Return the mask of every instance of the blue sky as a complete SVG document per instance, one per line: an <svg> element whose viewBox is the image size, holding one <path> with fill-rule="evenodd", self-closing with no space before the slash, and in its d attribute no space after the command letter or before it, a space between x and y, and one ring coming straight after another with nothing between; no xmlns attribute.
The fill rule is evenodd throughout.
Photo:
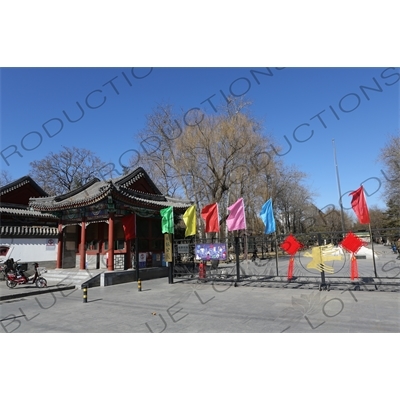
<svg viewBox="0 0 400 400"><path fill-rule="evenodd" d="M14 179L29 173L29 162L42 159L51 151L57 153L66 145L92 149L103 161L114 163L117 171L121 171L119 159L126 150L141 149L133 139L134 133L144 127L145 117L159 104L171 103L177 111L197 107L209 113L215 113L213 107L224 102L223 94L244 95L253 103L249 109L254 117L263 122L264 133L272 135L282 147L281 157L287 165L293 165L308 175L305 182L316 194L315 203L320 209L330 204L339 205L333 142L334 138L344 208L350 207L350 198L345 192L357 189L362 183L366 191L368 205L384 207L381 185L385 178L381 171L383 167L377 160L380 149L386 144L388 135L397 133L399 128L399 99L400 69L388 66L372 68L283 68L265 67L171 68L130 68L2 68L1 73L1 168L7 170ZM80 118L77 122L69 122L64 112L73 120ZM120 160L123 164L127 162L127 155ZM82 106L83 112L78 108L77 101Z"/></svg>

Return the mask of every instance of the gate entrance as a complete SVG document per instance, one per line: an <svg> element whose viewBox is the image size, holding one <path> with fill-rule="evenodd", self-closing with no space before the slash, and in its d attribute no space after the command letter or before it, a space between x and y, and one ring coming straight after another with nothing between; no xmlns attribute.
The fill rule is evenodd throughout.
<svg viewBox="0 0 400 400"><path fill-rule="evenodd" d="M359 235L364 245L355 253L348 252L341 244L346 236L344 232L321 232L292 235L300 245L297 251L287 245L289 235L269 235L234 237L225 242L211 241L198 241L183 239L174 241L173 282L221 283L230 281L236 285L301 288L325 290L350 288L356 290L400 290L400 261L386 238L395 236L400 234L398 229L372 232L373 242L365 235Z"/></svg>

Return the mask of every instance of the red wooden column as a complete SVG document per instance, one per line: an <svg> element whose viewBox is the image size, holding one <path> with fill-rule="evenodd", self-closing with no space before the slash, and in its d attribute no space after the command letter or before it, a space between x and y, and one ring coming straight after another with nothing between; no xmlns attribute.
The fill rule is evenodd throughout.
<svg viewBox="0 0 400 400"><path fill-rule="evenodd" d="M114 270L114 218L114 213L110 213L109 216L108 238L108 259L107 268L110 272Z"/></svg>
<svg viewBox="0 0 400 400"><path fill-rule="evenodd" d="M84 270L85 268L86 254L85 248L86 238L86 217L82 217L81 228L81 235L80 252L79 250L80 258L80 270Z"/></svg>
<svg viewBox="0 0 400 400"><path fill-rule="evenodd" d="M58 226L58 243L57 254L56 269L58 269L62 268L62 264L63 246L63 226L61 221L59 221Z"/></svg>

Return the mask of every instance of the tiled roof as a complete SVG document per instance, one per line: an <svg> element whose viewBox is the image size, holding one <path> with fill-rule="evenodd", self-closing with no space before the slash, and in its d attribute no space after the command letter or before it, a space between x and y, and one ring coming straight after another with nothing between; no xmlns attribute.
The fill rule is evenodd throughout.
<svg viewBox="0 0 400 400"><path fill-rule="evenodd" d="M0 196L2 196L27 184L31 184L36 190L44 196L48 195L47 194L30 176L25 176L17 180L5 185L0 188Z"/></svg>
<svg viewBox="0 0 400 400"><path fill-rule="evenodd" d="M32 217L48 218L52 219L56 219L55 215L44 213L39 212L41 211L35 211L27 209L22 208L6 207L0 206L0 213L6 214L23 216Z"/></svg>
<svg viewBox="0 0 400 400"><path fill-rule="evenodd" d="M142 204L155 207L165 207L172 206L178 208L186 208L192 205L190 202L163 196L142 168L139 168L128 175L107 181L101 181L95 179L80 188L60 196L33 198L30 199L30 206L34 209L46 212L84 207L95 204L111 195L111 196L131 204ZM136 190L129 189L130 184L144 177L149 185L154 189L155 193L147 193Z"/></svg>
<svg viewBox="0 0 400 400"><path fill-rule="evenodd" d="M0 233L1 237L14 237L18 236L27 237L31 236L38 237L36 236L51 237L56 237L58 234L58 228L53 227L29 226L0 226Z"/></svg>
<svg viewBox="0 0 400 400"><path fill-rule="evenodd" d="M36 210L47 211L53 211L66 209L83 207L89 205L94 204L105 198L110 194L112 187L109 183L93 181L90 186L83 187L78 191L76 190L67 194L62 196L58 196L35 198L30 198L30 206Z"/></svg>
<svg viewBox="0 0 400 400"><path fill-rule="evenodd" d="M162 194L151 179L150 178L146 172L146 171L141 168L138 168L138 169L127 175L113 180L113 182L116 186L124 188L128 188L131 184L143 177L145 178L148 183L155 193L160 195Z"/></svg>
<svg viewBox="0 0 400 400"><path fill-rule="evenodd" d="M132 190L128 189L120 189L119 192L125 197L133 200L139 202L141 202L158 206L167 207L172 206L178 208L186 208L193 205L187 201L161 195L150 195L146 193Z"/></svg>

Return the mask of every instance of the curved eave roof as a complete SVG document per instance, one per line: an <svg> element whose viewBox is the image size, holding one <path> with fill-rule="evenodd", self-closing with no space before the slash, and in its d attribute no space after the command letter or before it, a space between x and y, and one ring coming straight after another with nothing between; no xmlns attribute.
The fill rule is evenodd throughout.
<svg viewBox="0 0 400 400"><path fill-rule="evenodd" d="M97 182L92 182L91 186L87 186L81 190L77 191L73 194L65 197L59 196L36 198L30 198L29 206L39 211L58 211L75 208L85 207L97 203L109 195L112 189L111 183L106 184L103 182L95 181Z"/></svg>
<svg viewBox="0 0 400 400"><path fill-rule="evenodd" d="M162 195L147 174L142 168L138 168L130 174L107 181L101 181L95 179L81 187L63 195L50 197L31 198L29 202L30 207L38 211L47 212L54 212L85 207L93 205L101 201L110 196L128 205L137 206L137 205L146 206L154 209L172 206L176 208L186 208L192 205L188 201L176 199ZM145 179L155 193L149 193L131 189L129 188L133 183L141 178Z"/></svg>
<svg viewBox="0 0 400 400"><path fill-rule="evenodd" d="M30 184L34 187L37 192L44 196L47 196L47 193L29 176L24 176L10 183L5 185L0 188L0 196L2 196L25 185Z"/></svg>
<svg viewBox="0 0 400 400"><path fill-rule="evenodd" d="M150 195L146 193L121 188L119 191L119 196L122 196L122 199L134 201L136 203L142 203L160 208L165 207L183 208L187 208L193 204L186 201L165 196L161 195Z"/></svg>
<svg viewBox="0 0 400 400"><path fill-rule="evenodd" d="M38 211L49 212L61 211L73 208L83 208L97 203L110 196L123 202L130 205L137 205L138 203L153 208L160 208L172 206L175 208L186 208L193 205L186 201L163 196L164 195L150 194L121 187L115 187L112 182L104 186L104 182L96 182L89 188L82 192L77 193L75 196L69 197L64 200L58 201L56 197L42 198L34 198L30 200L30 206Z"/></svg>
<svg viewBox="0 0 400 400"><path fill-rule="evenodd" d="M113 183L117 186L123 188L128 188L135 182L141 179L142 178L144 178L153 190L156 195L162 195L162 194L159 190L146 172L142 167L138 168L132 172L122 177L117 178L113 180Z"/></svg>
<svg viewBox="0 0 400 400"><path fill-rule="evenodd" d="M37 211L31 210L18 208L6 207L0 207L0 213L5 214L23 216L28 217L56 219L55 215L39 212L41 211Z"/></svg>

